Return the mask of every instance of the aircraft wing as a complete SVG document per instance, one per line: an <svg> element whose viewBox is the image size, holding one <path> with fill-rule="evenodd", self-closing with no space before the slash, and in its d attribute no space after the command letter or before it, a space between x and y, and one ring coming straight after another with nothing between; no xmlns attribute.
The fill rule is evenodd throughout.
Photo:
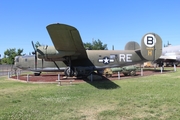
<svg viewBox="0 0 180 120"><path fill-rule="evenodd" d="M54 45L56 50L61 54L61 57L70 56L77 58L87 58L87 54L82 41L80 35L78 31L75 27L69 26L70 25L61 24L57 23L59 24L51 24L46 27L52 41Z"/></svg>
<svg viewBox="0 0 180 120"><path fill-rule="evenodd" d="M176 61L177 59L175 58L178 58L174 55L172 56L159 56L161 57L157 60L170 61Z"/></svg>

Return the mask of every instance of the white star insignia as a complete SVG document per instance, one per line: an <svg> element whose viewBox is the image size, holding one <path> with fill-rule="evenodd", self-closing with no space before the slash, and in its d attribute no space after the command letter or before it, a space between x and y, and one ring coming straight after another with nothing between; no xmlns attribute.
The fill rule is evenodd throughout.
<svg viewBox="0 0 180 120"><path fill-rule="evenodd" d="M108 63L109 63L109 59L107 57L104 59L103 60L105 64Z"/></svg>

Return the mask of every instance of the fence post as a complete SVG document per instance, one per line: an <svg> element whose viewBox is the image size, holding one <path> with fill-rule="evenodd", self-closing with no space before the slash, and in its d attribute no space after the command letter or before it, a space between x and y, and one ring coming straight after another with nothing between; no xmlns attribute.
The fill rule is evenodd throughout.
<svg viewBox="0 0 180 120"><path fill-rule="evenodd" d="M58 81L57 79L58 83L58 86L61 86L60 75L59 73L58 75Z"/></svg>
<svg viewBox="0 0 180 120"><path fill-rule="evenodd" d="M27 74L27 82L29 82L29 74Z"/></svg>
<svg viewBox="0 0 180 120"><path fill-rule="evenodd" d="M143 76L143 67L141 65L141 76Z"/></svg>
<svg viewBox="0 0 180 120"><path fill-rule="evenodd" d="M8 80L10 77L10 72L8 70Z"/></svg>
<svg viewBox="0 0 180 120"><path fill-rule="evenodd" d="M17 71L17 81L19 78L19 73Z"/></svg>
<svg viewBox="0 0 180 120"><path fill-rule="evenodd" d="M120 72L118 70L118 79L120 79Z"/></svg>

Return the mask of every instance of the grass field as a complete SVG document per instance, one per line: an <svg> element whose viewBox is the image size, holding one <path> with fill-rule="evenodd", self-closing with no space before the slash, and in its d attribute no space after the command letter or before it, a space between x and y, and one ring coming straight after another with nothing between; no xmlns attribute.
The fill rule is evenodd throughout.
<svg viewBox="0 0 180 120"><path fill-rule="evenodd" d="M71 120L117 120L156 119L180 119L180 70L178 67L177 72L173 72L165 74L161 74L143 77L139 77L128 79L122 80L118 80L111 82L103 82L83 83L71 85L61 86L57 86L57 84L36 84L19 82L12 80L7 80L7 77L0 77L0 120Z"/></svg>

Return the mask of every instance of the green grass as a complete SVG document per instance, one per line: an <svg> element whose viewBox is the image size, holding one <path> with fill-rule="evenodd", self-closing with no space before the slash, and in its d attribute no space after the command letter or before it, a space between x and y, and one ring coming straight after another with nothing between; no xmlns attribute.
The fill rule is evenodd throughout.
<svg viewBox="0 0 180 120"><path fill-rule="evenodd" d="M66 86L57 86L57 84L37 84L18 82L14 80L9 80L5 77L0 77L0 120L58 120L99 120L118 120L125 119L129 120L144 119L180 119L180 93L179 95L180 88L180 69L176 72L172 72L165 74L161 74L144 77L138 77L129 79L119 80L111 82L103 82L83 83Z"/></svg>

